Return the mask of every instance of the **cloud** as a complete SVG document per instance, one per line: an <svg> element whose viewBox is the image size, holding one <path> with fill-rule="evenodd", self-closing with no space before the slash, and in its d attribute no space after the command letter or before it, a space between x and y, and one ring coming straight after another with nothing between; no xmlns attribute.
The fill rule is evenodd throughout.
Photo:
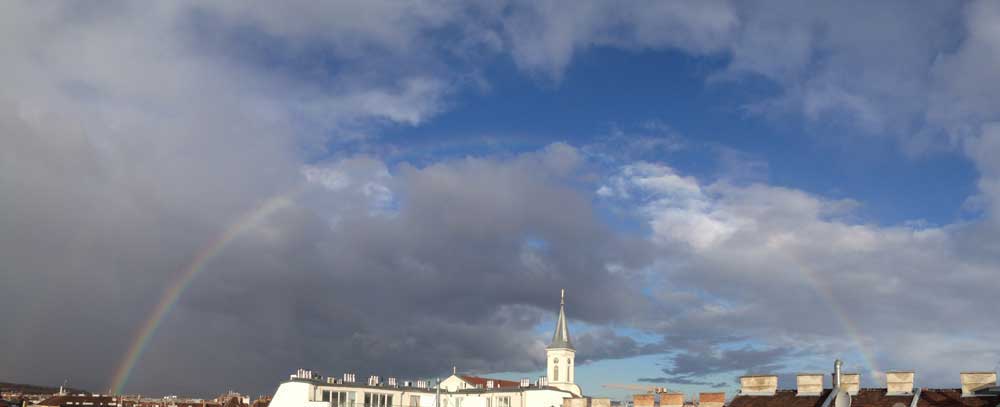
<svg viewBox="0 0 1000 407"><path fill-rule="evenodd" d="M439 374L454 365L471 372L538 370L546 339L535 332L555 312L554 292L568 288L571 318L596 328L577 337L582 361L665 353L667 382L717 386L709 377L747 368L785 370L843 354L865 354L850 362L872 370L902 366L917 369L925 383L955 383L954 369L992 368L1000 333L982 324L983 313L995 303L1000 179L996 100L996 6L974 1L960 9L937 3L892 2L851 6L776 1L764 3L591 3L569 7L553 2L515 2L501 5L448 3L168 3L149 6L16 3L0 5L0 56L6 79L0 98L0 309L15 310L6 322L14 328L0 339L0 376L46 385L69 377L74 385L100 391L159 297L197 255L263 202L284 195L293 204L249 226L210 261L158 331L130 382L129 391L162 392L165 376L175 392L202 394L231 386L266 393L289 371L304 366L330 373L353 370L402 376ZM777 85L776 94L746 109L769 115L798 114L813 123L834 122L865 133L891 134L916 151L943 145L965 154L980 172L976 201L981 203L982 218L936 226L917 221L898 225L867 224L851 217L859 203L766 183L766 166L735 153L723 170L754 173L754 177L705 180L655 160L688 146L663 122L620 128L604 141L585 148L562 142L518 154L395 162L376 154L332 152L341 140L375 143L386 128L422 125L450 108L461 91L483 85L482 67L508 57L525 73L557 84L577 54L598 47L671 51L726 60L709 82L718 87L761 77ZM623 230L600 214L607 204L643 223L642 231ZM622 325L662 340L639 341L614 331Z"/></svg>
<svg viewBox="0 0 1000 407"><path fill-rule="evenodd" d="M578 364L583 364L598 360L617 359L653 354L665 353L670 348L663 342L641 343L630 337L617 334L613 329L603 327L585 332L581 335L577 335L574 342L578 352Z"/></svg>
<svg viewBox="0 0 1000 407"><path fill-rule="evenodd" d="M673 357L671 366L662 370L666 373L676 375L669 380L677 383L688 384L677 381L682 378L701 377L712 374L737 371L756 372L764 372L775 371L783 367L777 362L788 354L788 349L773 349L759 350L747 347L742 348L722 350L686 353Z"/></svg>
<svg viewBox="0 0 1000 407"><path fill-rule="evenodd" d="M703 2L688 4L637 3L625 6L612 2L598 2L570 7L555 1L537 2L514 2L509 12L501 17L504 36L509 44L510 52L518 66L527 71L558 81L576 53L596 46L612 46L633 49L651 48L655 49L676 48L697 53L713 52L722 48L737 23L736 11L723 2Z"/></svg>
<svg viewBox="0 0 1000 407"><path fill-rule="evenodd" d="M608 200L630 200L638 205L663 255L656 268L663 283L653 288L660 307L666 308L666 321L650 326L665 333L691 332L694 340L672 341L671 348L678 352L665 372L689 379L737 369L783 370L780 358L790 356L789 348L808 365L809 358L825 354L830 360L839 353L860 351L864 358L853 362L875 373L902 365L916 368L930 382L954 382L942 368L941 359L918 361L897 345L909 326L930 320L936 321L934 331L979 332L969 345L989 355L993 350L982 341L997 334L976 328L976 310L989 299L996 287L987 275L997 258L994 251L970 258L965 242L975 238L994 241L997 231L991 222L930 227L923 225L880 226L853 222L849 214L856 203L818 197L800 191L761 184L733 185L724 180L705 184L661 164L631 163L623 165L607 182L624 191ZM766 351L745 348L727 349L749 339L773 347Z"/></svg>

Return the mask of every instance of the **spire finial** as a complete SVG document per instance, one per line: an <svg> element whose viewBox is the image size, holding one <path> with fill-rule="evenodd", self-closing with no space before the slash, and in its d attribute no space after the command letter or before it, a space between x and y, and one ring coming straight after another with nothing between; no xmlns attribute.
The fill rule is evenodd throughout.
<svg viewBox="0 0 1000 407"><path fill-rule="evenodd" d="M457 373L457 367L453 365L453 375L456 375Z"/></svg>
<svg viewBox="0 0 1000 407"><path fill-rule="evenodd" d="M560 304L563 305L565 305L565 289L561 289L561 300Z"/></svg>

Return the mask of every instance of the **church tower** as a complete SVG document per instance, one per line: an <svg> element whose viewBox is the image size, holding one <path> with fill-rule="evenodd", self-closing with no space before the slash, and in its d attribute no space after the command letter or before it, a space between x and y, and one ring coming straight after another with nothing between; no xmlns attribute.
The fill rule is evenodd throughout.
<svg viewBox="0 0 1000 407"><path fill-rule="evenodd" d="M579 386L574 383L575 369L575 349L572 344L565 315L565 290L561 290L561 303L557 322L551 343L546 349L547 365L547 379L549 386L568 391L577 396L582 394Z"/></svg>

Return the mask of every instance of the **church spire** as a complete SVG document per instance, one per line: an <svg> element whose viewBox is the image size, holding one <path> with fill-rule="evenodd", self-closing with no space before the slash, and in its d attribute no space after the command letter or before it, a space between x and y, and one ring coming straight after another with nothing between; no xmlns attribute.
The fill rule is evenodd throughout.
<svg viewBox="0 0 1000 407"><path fill-rule="evenodd" d="M559 314L555 330L552 341L548 348L561 348L574 349L570 339L568 327L565 316L564 308L565 304L565 290L561 289L561 297Z"/></svg>

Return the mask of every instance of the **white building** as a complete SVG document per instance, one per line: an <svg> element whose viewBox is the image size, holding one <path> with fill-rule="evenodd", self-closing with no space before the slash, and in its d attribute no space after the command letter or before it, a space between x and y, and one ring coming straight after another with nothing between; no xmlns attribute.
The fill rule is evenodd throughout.
<svg viewBox="0 0 1000 407"><path fill-rule="evenodd" d="M590 406L590 398L583 398L581 388L574 383L575 351L571 341L564 311L564 291L552 343L546 348L547 371L545 376L532 383L526 378L519 382L456 374L457 370L453 368L453 374L436 385L422 381L412 382L400 382L392 377L383 382L379 376L371 376L366 383L358 383L353 374L344 374L342 378L329 377L325 379L309 370L301 369L278 387L269 407L562 407L565 399L575 399L573 405ZM594 406L607 404L598 401Z"/></svg>

